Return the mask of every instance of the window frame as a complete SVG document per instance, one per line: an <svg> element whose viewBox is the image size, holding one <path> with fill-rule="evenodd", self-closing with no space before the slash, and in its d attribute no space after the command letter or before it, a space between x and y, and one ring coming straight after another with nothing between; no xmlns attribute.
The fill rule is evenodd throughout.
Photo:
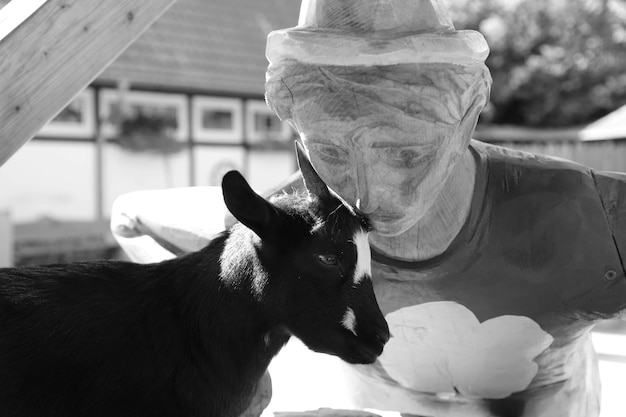
<svg viewBox="0 0 626 417"><path fill-rule="evenodd" d="M186 96L182 94L161 93L157 92L134 90L125 91L125 100L128 105L145 105L148 107L174 107L176 110L176 118L177 126L174 130L174 138L179 142L186 142L189 137L189 132L188 101ZM116 89L101 89L99 95L99 115L101 122L101 134L107 139L114 139L118 134L114 126L107 120L109 116L112 104L119 101L119 97L120 91Z"/></svg>
<svg viewBox="0 0 626 417"><path fill-rule="evenodd" d="M191 100L192 112L192 137L195 142L207 143L243 144L243 103L241 99L235 98L216 97L206 96L193 96ZM202 125L203 113L205 110L222 110L229 111L232 116L232 127L228 129L207 128Z"/></svg>
<svg viewBox="0 0 626 417"><path fill-rule="evenodd" d="M95 107L95 93L93 89L87 88L81 92L44 126L40 130L36 136L41 137L66 138L69 139L90 139L94 137L96 128ZM75 103L80 103L79 109L80 109L81 120L77 122L71 121L56 120L63 111Z"/></svg>
<svg viewBox="0 0 626 417"><path fill-rule="evenodd" d="M255 129L255 115L259 114L268 115L279 119L275 114L267 105L264 100L246 100L246 137L249 144L260 144L268 140L271 141L286 142L294 135L293 130L290 125L286 122L279 120L281 124L281 131L274 134L269 134L266 132L261 132Z"/></svg>

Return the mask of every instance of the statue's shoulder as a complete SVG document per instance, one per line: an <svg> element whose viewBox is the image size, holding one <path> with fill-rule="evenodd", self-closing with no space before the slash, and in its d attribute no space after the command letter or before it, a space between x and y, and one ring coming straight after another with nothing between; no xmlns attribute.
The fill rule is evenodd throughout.
<svg viewBox="0 0 626 417"><path fill-rule="evenodd" d="M589 182L598 193L605 207L609 211L626 204L626 173L603 171L595 170L591 168L566 159L521 151L472 140L471 148L478 157L483 165L488 165L490 171L495 171L490 175L509 175L514 172L520 178L522 173L531 178L538 177L544 182L548 178L578 177L582 176L587 177Z"/></svg>
<svg viewBox="0 0 626 417"><path fill-rule="evenodd" d="M479 168L486 171L485 176L488 180L490 191L496 193L501 193L503 198L535 198L546 193L555 193L564 199L576 199L581 195L597 197L597 193L592 170L580 164L565 159L515 150L490 144L472 141L470 147L477 157Z"/></svg>
<svg viewBox="0 0 626 417"><path fill-rule="evenodd" d="M626 254L626 173L622 173L601 171L594 171L593 173L599 195L603 205L608 223L616 245L623 259Z"/></svg>
<svg viewBox="0 0 626 417"><path fill-rule="evenodd" d="M479 158L480 164L487 172L488 191L500 201L515 201L519 204L534 200L532 207L542 207L538 202L549 199L552 203L559 202L564 207L584 212L586 217L602 218L606 221L616 247L622 259L626 256L626 173L599 171L568 160L518 151L483 143L472 141L471 148Z"/></svg>
<svg viewBox="0 0 626 417"><path fill-rule="evenodd" d="M569 172L574 173L581 173L585 175L590 175L590 169L585 166L569 160L561 158L517 150L478 141L472 140L470 146L483 162L488 163L492 169L498 168L506 171L519 170L530 172L538 170L549 172L561 171L565 173Z"/></svg>

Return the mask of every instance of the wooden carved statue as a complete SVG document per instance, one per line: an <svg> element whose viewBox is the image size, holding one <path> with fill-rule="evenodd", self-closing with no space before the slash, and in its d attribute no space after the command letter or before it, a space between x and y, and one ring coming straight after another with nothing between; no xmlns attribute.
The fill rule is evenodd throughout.
<svg viewBox="0 0 626 417"><path fill-rule="evenodd" d="M590 328L600 321L617 317L626 309L626 280L623 260L626 253L626 174L600 172L569 162L495 147L470 139L480 113L488 101L491 78L484 62L490 50L480 32L456 31L441 0L303 0L299 26L271 33L268 38L267 102L281 119L288 120L298 132L320 177L337 193L369 216L376 230L371 235L373 280L377 298L393 335L380 358L371 366L330 365L322 370L330 384L340 381L347 395L339 404L320 398L318 406L395 411L415 416L474 416L591 417L599 415L599 380L597 362L590 338ZM219 216L213 226L194 224L190 213L215 202L192 189L126 195L117 203L112 226L122 244L139 260L167 254L169 244L188 251L203 243L224 224ZM154 202L168 201L167 210L156 211ZM315 393L301 392L303 398Z"/></svg>

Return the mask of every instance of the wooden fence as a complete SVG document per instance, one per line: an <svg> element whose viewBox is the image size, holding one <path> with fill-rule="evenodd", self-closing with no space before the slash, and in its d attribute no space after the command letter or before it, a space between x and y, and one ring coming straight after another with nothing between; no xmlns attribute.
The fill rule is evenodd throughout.
<svg viewBox="0 0 626 417"><path fill-rule="evenodd" d="M475 132L474 139L513 149L567 159L598 170L626 172L626 138L610 140L584 141L580 140L576 129L542 130L512 128L480 129Z"/></svg>

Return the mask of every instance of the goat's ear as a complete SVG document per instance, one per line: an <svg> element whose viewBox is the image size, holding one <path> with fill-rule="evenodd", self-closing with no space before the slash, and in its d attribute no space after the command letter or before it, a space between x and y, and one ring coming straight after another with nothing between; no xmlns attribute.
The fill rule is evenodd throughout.
<svg viewBox="0 0 626 417"><path fill-rule="evenodd" d="M310 195L316 196L320 198L325 198L331 196L328 188L311 164L302 145L298 142L296 142L296 151L298 163L304 182L304 184Z"/></svg>
<svg viewBox="0 0 626 417"><path fill-rule="evenodd" d="M275 227L278 219L278 214L275 207L261 196L254 192L245 179L238 171L229 171L224 176L222 180L222 189L224 201L228 209L236 219L256 233L260 238L265 238L270 231Z"/></svg>

